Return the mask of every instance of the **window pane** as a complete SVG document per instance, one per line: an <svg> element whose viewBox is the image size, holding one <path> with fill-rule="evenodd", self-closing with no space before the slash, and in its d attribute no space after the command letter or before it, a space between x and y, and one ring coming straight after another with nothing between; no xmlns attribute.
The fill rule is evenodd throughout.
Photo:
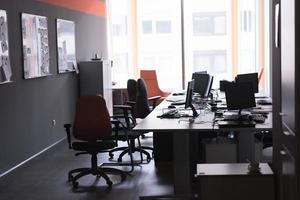
<svg viewBox="0 0 300 200"><path fill-rule="evenodd" d="M142 26L144 21L152 21L153 29L153 34L143 34L143 27L138 27L138 54L137 54L139 70L144 69L155 69L157 75L160 88L165 89L175 89L182 88L182 74L181 31L181 0L141 0L137 0L137 24Z"/></svg>
<svg viewBox="0 0 300 200"><path fill-rule="evenodd" d="M152 21L146 21L146 20L142 22L143 24L143 33L146 34L151 34L152 32Z"/></svg>
<svg viewBox="0 0 300 200"><path fill-rule="evenodd" d="M194 35L205 35L212 34L213 32L213 26L211 17L205 16L199 16L198 14L194 14L193 21L193 29Z"/></svg>
<svg viewBox="0 0 300 200"><path fill-rule="evenodd" d="M116 72L123 74L128 74L128 54L126 53L122 53L124 54L116 54L114 55L113 64L113 71Z"/></svg>
<svg viewBox="0 0 300 200"><path fill-rule="evenodd" d="M156 32L159 33L171 33L171 21L157 21L156 24Z"/></svg>
<svg viewBox="0 0 300 200"><path fill-rule="evenodd" d="M208 69L208 68L211 64L211 56L206 54L202 54L199 52L194 52L194 70L195 72L200 71L204 71Z"/></svg>
<svg viewBox="0 0 300 200"><path fill-rule="evenodd" d="M226 17L224 16L218 16L214 17L214 33L217 34L225 34L226 32Z"/></svg>
<svg viewBox="0 0 300 200"><path fill-rule="evenodd" d="M214 57L212 67L212 73L225 73L227 71L226 67L227 69L226 62L226 55L224 51L224 54L218 54L214 55Z"/></svg>

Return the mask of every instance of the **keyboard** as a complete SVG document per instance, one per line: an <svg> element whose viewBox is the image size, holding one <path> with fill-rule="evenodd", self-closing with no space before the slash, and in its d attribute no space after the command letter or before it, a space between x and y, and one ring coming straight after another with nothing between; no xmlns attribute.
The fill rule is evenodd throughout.
<svg viewBox="0 0 300 200"><path fill-rule="evenodd" d="M177 109L172 109L168 111L163 113L163 114L158 115L157 117L160 118L179 118L182 116L179 114Z"/></svg>
<svg viewBox="0 0 300 200"><path fill-rule="evenodd" d="M256 122L257 123L264 123L266 118L265 117L264 115L260 114L252 114L252 116L251 114L249 118Z"/></svg>
<svg viewBox="0 0 300 200"><path fill-rule="evenodd" d="M256 101L258 103L256 104L263 105L272 105L272 100L268 99L260 99Z"/></svg>
<svg viewBox="0 0 300 200"><path fill-rule="evenodd" d="M180 101L176 102L173 102L170 104L176 106L183 105L185 104L185 101Z"/></svg>
<svg viewBox="0 0 300 200"><path fill-rule="evenodd" d="M247 115L242 115L240 116L236 114L232 115L228 115L224 114L223 116L225 121L239 121L248 120L249 118L249 116Z"/></svg>
<svg viewBox="0 0 300 200"><path fill-rule="evenodd" d="M220 128L232 128L236 127L234 128L245 127L255 127L255 125L256 123L252 121L218 121L218 124Z"/></svg>

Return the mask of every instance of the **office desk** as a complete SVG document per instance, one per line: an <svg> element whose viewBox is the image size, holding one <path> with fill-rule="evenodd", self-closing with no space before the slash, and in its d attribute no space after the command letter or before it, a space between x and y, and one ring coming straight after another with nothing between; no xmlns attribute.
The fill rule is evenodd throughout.
<svg viewBox="0 0 300 200"><path fill-rule="evenodd" d="M170 103L165 100L149 114L146 118L142 120L134 127L133 131L137 131L148 132L152 131L162 135L165 132L172 132L173 136L173 160L174 194L186 194L190 193L191 187L190 185L192 176L190 169L190 151L189 147L191 134L198 134L210 132L227 131L231 130L240 132L240 139L239 144L249 151L240 153L240 162L244 161L247 159L254 160L254 132L263 131L272 131L272 114L270 113L264 124L257 124L256 127L238 128L219 128L218 125L211 123L213 122L214 114L210 112L204 113L206 114L201 113L196 121L202 120L204 123L189 123L188 118L170 119L163 119L157 118L157 115L162 113ZM265 106L269 108L271 106Z"/></svg>

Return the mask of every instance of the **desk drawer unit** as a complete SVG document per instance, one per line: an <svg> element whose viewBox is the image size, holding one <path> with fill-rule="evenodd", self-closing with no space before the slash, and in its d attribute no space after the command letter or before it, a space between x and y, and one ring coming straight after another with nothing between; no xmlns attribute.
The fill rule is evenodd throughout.
<svg viewBox="0 0 300 200"><path fill-rule="evenodd" d="M207 200L251 200L274 200L274 178L273 173L268 164L262 163L260 165L260 173L256 173L248 174L248 163L236 163L232 164L198 164L196 177L197 183L195 188L195 192L200 194L200 199Z"/></svg>

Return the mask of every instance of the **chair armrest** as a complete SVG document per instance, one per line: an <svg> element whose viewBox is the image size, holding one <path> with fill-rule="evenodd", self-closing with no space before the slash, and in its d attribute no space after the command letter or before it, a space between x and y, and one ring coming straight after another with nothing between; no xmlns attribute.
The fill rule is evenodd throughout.
<svg viewBox="0 0 300 200"><path fill-rule="evenodd" d="M170 95L172 93L170 92L166 92L162 91L162 97L166 97Z"/></svg>
<svg viewBox="0 0 300 200"><path fill-rule="evenodd" d="M135 101L126 101L125 104L126 104L133 107L136 103Z"/></svg>
<svg viewBox="0 0 300 200"><path fill-rule="evenodd" d="M160 99L162 97L160 96L153 96L148 98L149 101L156 100Z"/></svg>
<svg viewBox="0 0 300 200"><path fill-rule="evenodd" d="M64 124L64 127L67 134L67 140L69 145L69 149L72 149L71 140L71 129L72 125L70 124Z"/></svg>
<svg viewBox="0 0 300 200"><path fill-rule="evenodd" d="M154 109L155 108L157 104L157 100L161 98L161 96L152 96L154 97L149 97L148 100L149 101L153 102L152 103L152 108Z"/></svg>
<svg viewBox="0 0 300 200"><path fill-rule="evenodd" d="M118 128L121 122L120 121L115 119L111 119L110 122Z"/></svg>

